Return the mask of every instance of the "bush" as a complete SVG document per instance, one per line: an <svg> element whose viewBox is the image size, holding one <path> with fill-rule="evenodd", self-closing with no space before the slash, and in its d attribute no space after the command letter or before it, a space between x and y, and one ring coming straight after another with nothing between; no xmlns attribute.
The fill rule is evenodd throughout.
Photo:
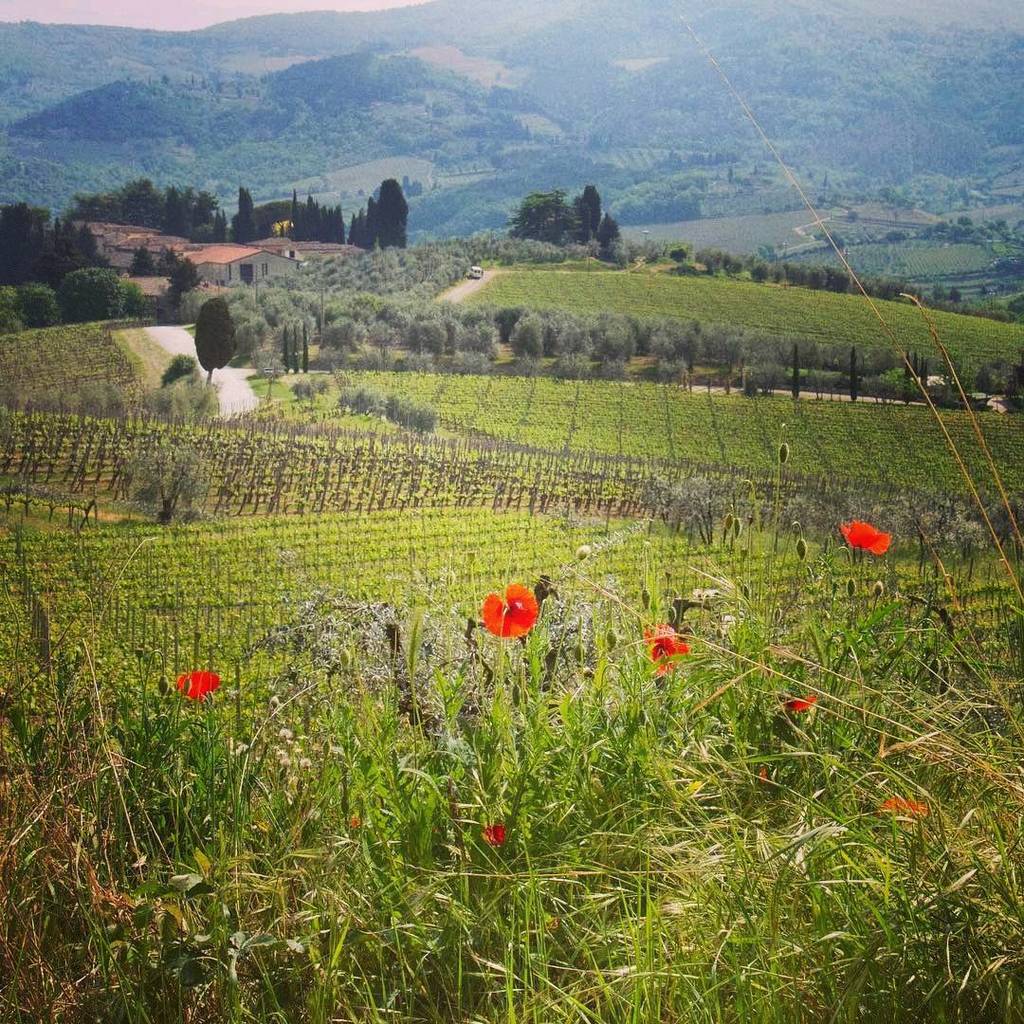
<svg viewBox="0 0 1024 1024"><path fill-rule="evenodd" d="M63 319L70 323L79 323L117 319L123 315L126 298L126 292L116 271L100 268L86 268L69 273L62 281L57 295Z"/></svg>
<svg viewBox="0 0 1024 1024"><path fill-rule="evenodd" d="M17 291L12 287L0 287L0 333L14 333L22 331L24 327L21 317L21 310Z"/></svg>
<svg viewBox="0 0 1024 1024"><path fill-rule="evenodd" d="M174 357L164 372L161 379L161 387L167 387L184 378L190 378L198 373L198 363L194 357L180 353Z"/></svg>
<svg viewBox="0 0 1024 1024"><path fill-rule="evenodd" d="M121 280L119 286L121 295L119 316L134 319L149 317L150 312L149 303L139 287L133 283Z"/></svg>
<svg viewBox="0 0 1024 1024"><path fill-rule="evenodd" d="M195 381L179 379L176 383L149 393L143 398L143 405L146 411L154 415L181 421L190 421L213 418L219 413L219 402L215 390L204 386Z"/></svg>
<svg viewBox="0 0 1024 1024"><path fill-rule="evenodd" d="M17 291L22 320L28 328L41 328L55 325L60 322L60 309L55 291L47 285L40 283L28 283L19 287Z"/></svg>
<svg viewBox="0 0 1024 1024"><path fill-rule="evenodd" d="M400 426L422 433L430 433L435 430L438 420L437 410L430 406L417 404L395 395L383 395L365 388L342 390L338 402L339 408L359 414L385 417L390 421Z"/></svg>

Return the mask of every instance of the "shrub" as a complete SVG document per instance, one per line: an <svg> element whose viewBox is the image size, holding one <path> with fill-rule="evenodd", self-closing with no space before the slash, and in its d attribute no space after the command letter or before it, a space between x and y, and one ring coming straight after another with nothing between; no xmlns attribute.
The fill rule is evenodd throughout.
<svg viewBox="0 0 1024 1024"><path fill-rule="evenodd" d="M166 387L182 379L194 376L198 370L198 363L194 357L180 353L174 357L164 372L161 379L161 386Z"/></svg>
<svg viewBox="0 0 1024 1024"><path fill-rule="evenodd" d="M0 287L0 333L16 333L24 329L24 325L21 319L21 310L17 291L12 287Z"/></svg>
<svg viewBox="0 0 1024 1024"><path fill-rule="evenodd" d="M435 430L438 420L438 413L433 407L412 402L395 395L383 395L365 388L342 390L338 403L341 409L365 415L384 416L390 421L400 426L422 433L430 433Z"/></svg>
<svg viewBox="0 0 1024 1024"><path fill-rule="evenodd" d="M41 328L55 325L60 322L60 309L55 291L47 285L40 283L28 283L19 287L17 291L22 320L28 328Z"/></svg>

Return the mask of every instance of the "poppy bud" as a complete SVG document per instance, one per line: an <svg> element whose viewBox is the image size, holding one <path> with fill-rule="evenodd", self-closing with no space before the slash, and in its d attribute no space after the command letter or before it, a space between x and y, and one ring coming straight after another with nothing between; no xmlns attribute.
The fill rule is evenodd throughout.
<svg viewBox="0 0 1024 1024"><path fill-rule="evenodd" d="M339 654L339 662L342 668L348 670L352 664L352 658L351 653L347 650L342 650Z"/></svg>
<svg viewBox="0 0 1024 1024"><path fill-rule="evenodd" d="M724 530L726 534L731 533L734 528L734 516L730 513L725 517L724 524Z"/></svg>
<svg viewBox="0 0 1024 1024"><path fill-rule="evenodd" d="M779 448L779 459L780 465L784 465L788 462L790 451L788 443L782 443Z"/></svg>
<svg viewBox="0 0 1024 1024"><path fill-rule="evenodd" d="M742 535L743 526L742 521L737 517L734 521L733 529L734 535L737 539Z"/></svg>
<svg viewBox="0 0 1024 1024"><path fill-rule="evenodd" d="M605 642L609 649L614 649L618 643L618 637L616 631L612 629L609 629L606 634Z"/></svg>
<svg viewBox="0 0 1024 1024"><path fill-rule="evenodd" d="M856 593L856 583L852 578L848 580L846 586L847 596L852 599Z"/></svg>
<svg viewBox="0 0 1024 1024"><path fill-rule="evenodd" d="M881 598L885 592L885 584L880 580L873 583L872 592L875 599Z"/></svg>
<svg viewBox="0 0 1024 1024"><path fill-rule="evenodd" d="M798 521L794 521L791 525L792 532L797 535L801 535L802 531L801 523Z"/></svg>
<svg viewBox="0 0 1024 1024"><path fill-rule="evenodd" d="M797 542L796 551L798 558L802 561L806 559L808 551L807 544L804 538L800 537Z"/></svg>
<svg viewBox="0 0 1024 1024"><path fill-rule="evenodd" d="M648 609L650 606L651 596L648 590L644 588L641 594L641 598L644 609Z"/></svg>
<svg viewBox="0 0 1024 1024"><path fill-rule="evenodd" d="M592 550L591 546L587 544L583 544L577 548L576 555L577 560L582 560L587 558L592 554Z"/></svg>

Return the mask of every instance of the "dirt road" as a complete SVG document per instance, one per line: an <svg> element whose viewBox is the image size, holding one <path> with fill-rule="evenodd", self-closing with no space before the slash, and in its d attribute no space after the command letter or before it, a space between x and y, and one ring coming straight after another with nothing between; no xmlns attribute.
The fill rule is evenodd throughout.
<svg viewBox="0 0 1024 1024"><path fill-rule="evenodd" d="M218 393L221 415L225 417L249 411L257 407L260 401L249 384L247 378L253 371L249 369L228 367L214 372L213 381ZM195 357L196 353L194 338L183 327L171 326L146 328L147 334L156 343L172 356L182 354Z"/></svg>
<svg viewBox="0 0 1024 1024"><path fill-rule="evenodd" d="M494 270L485 270L482 279L469 279L453 287L439 297L440 301L449 302L455 304L460 304L487 285L500 271Z"/></svg>

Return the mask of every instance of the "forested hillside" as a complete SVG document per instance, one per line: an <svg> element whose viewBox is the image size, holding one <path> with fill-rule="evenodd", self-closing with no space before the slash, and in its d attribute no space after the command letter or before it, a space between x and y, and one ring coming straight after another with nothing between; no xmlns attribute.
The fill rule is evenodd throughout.
<svg viewBox="0 0 1024 1024"><path fill-rule="evenodd" d="M76 191L105 188L138 174L210 189L228 199L240 178L254 183L259 199L281 198L297 186L345 203L368 189L371 161L392 160L391 173L423 182L412 220L420 233L453 234L503 225L513 200L533 188L567 186L583 177L601 181L621 222L639 224L792 208L793 198L764 157L760 142L668 1L648 0L626 7L604 0L584 6L570 0L541 5L446 0L373 14L284 15L250 19L190 33L0 24L0 122L8 125L0 146L0 200L28 199L60 208ZM820 7L761 0L756 5L722 2L692 12L696 32L712 48L789 159L818 194L871 195L886 187L900 189L900 202L936 207L967 196L1013 198L1021 189L1014 172L1024 151L1018 112L1024 105L1024 20L1017 5L1003 1L969 9L930 3L887 17L872 0Z"/></svg>

